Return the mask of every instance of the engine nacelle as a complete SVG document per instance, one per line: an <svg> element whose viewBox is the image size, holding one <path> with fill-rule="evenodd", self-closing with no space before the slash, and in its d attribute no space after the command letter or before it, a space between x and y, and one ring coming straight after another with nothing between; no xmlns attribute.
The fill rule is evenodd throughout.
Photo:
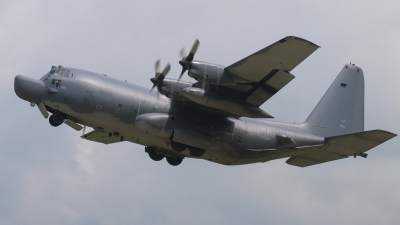
<svg viewBox="0 0 400 225"><path fill-rule="evenodd" d="M189 76L195 79L200 82L204 82L209 84L218 85L232 85L238 83L238 81L224 70L224 67L219 65L203 62L197 61L193 61L191 64L191 68L189 71Z"/></svg>
<svg viewBox="0 0 400 225"><path fill-rule="evenodd" d="M164 79L162 85L161 89L159 90L161 94L162 94L169 98L183 101L187 99L186 98L182 93L183 88L192 87L192 83L181 81L176 80L172 79Z"/></svg>

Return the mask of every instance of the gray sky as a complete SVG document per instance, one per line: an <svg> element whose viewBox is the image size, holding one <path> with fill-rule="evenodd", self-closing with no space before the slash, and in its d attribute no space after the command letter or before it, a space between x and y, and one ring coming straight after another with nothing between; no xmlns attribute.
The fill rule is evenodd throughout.
<svg viewBox="0 0 400 225"><path fill-rule="evenodd" d="M104 145L83 140L79 133L64 125L53 129L37 110L16 96L13 89L14 76L18 74L39 78L54 65L74 67L101 73L151 88L150 79L154 74L154 62L160 58L164 64L169 61L173 67L168 76L177 78L180 71L178 54L182 47L189 49L196 37L200 40L200 48L194 58L227 66L288 35L301 37L322 46L292 72L297 78L261 107L280 121L303 122L344 65L350 61L363 68L366 82L365 130L380 128L399 134L399 81L398 66L400 48L399 1L255 1L95 1L38 1L6 0L0 2L0 85L2 108L0 146L0 224L229 224L397 224L400 219L400 154L398 150L400 139L396 138L370 151L368 159L351 158L307 168L292 167L280 159L266 163L232 167L224 166L201 160L187 159L178 167L169 166L165 161L153 162L144 151L144 147L130 143Z"/></svg>

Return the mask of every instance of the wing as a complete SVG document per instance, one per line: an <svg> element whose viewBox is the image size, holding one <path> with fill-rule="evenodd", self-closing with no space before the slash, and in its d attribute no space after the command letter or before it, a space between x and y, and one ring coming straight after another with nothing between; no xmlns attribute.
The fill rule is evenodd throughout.
<svg viewBox="0 0 400 225"><path fill-rule="evenodd" d="M81 136L83 138L87 140L88 140L101 143L108 144L119 142L121 141L121 137L113 136L113 134L110 138L109 133L97 130L95 130L93 131L88 133Z"/></svg>
<svg viewBox="0 0 400 225"><path fill-rule="evenodd" d="M233 86L226 86L219 91L226 94L233 91L240 92L235 95L239 95L249 103L256 106L260 106L262 104L276 93L295 77L289 72L292 70L318 48L318 46L306 40L292 36L288 36L265 48L229 66L224 69L239 80L249 81L242 84Z"/></svg>
<svg viewBox="0 0 400 225"><path fill-rule="evenodd" d="M315 148L314 150L303 155L294 156L289 158L286 162L291 165L302 167L304 167L327 162L345 158L349 156L361 155L365 152L390 139L396 136L396 134L381 130L373 130L369 131L363 132L326 138L326 143L320 148Z"/></svg>

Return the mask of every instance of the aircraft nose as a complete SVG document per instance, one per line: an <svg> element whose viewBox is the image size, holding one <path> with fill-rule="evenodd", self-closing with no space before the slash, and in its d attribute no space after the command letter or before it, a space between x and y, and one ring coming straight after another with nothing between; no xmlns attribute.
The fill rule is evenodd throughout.
<svg viewBox="0 0 400 225"><path fill-rule="evenodd" d="M45 89L45 83L40 80L20 75L15 76L14 85L14 89L17 96L24 100L31 102L39 103L42 102L42 97L44 93Z"/></svg>

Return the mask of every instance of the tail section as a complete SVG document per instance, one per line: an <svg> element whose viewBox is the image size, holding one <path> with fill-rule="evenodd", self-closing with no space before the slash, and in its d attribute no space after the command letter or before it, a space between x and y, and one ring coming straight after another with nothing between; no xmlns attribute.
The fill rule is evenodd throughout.
<svg viewBox="0 0 400 225"><path fill-rule="evenodd" d="M346 64L335 80L319 102L302 126L306 132L317 136L328 137L353 133L364 131L364 80L362 68L350 64Z"/></svg>

